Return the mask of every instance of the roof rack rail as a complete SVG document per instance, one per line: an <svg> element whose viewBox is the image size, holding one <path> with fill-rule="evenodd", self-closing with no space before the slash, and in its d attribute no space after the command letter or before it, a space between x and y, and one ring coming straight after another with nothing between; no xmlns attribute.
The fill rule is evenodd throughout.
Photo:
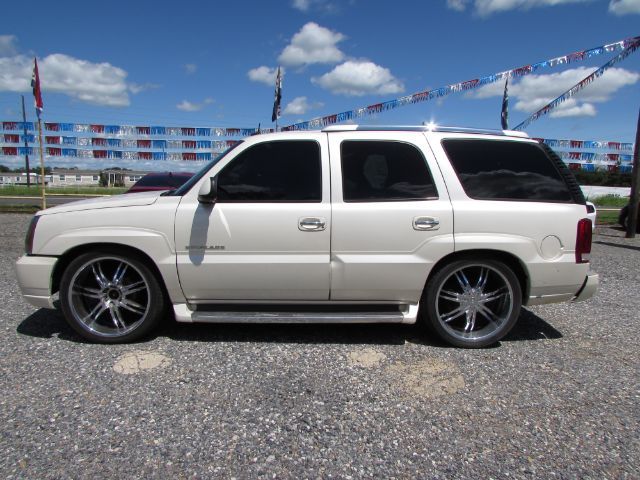
<svg viewBox="0 0 640 480"><path fill-rule="evenodd" d="M521 137L528 138L529 136L524 132L509 130L500 130L472 128L440 126L425 125L405 126L390 126L362 125L348 124L346 125L335 125L327 126L321 130L324 132L359 131L421 131L451 133L464 133Z"/></svg>

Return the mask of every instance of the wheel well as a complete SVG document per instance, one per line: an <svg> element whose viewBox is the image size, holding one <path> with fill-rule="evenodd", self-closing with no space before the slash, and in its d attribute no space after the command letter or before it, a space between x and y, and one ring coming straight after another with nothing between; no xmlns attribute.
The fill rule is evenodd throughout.
<svg viewBox="0 0 640 480"><path fill-rule="evenodd" d="M63 273L72 261L80 255L88 252L97 251L114 251L121 254L127 254L136 257L144 262L156 277L166 298L169 298L164 280L154 261L143 251L127 245L108 243L93 243L89 244L82 244L67 251L58 258L53 271L52 278L51 292L55 293L59 291L60 283Z"/></svg>
<svg viewBox="0 0 640 480"><path fill-rule="evenodd" d="M438 271L451 262L463 259L473 258L474 259L493 259L501 261L509 267L513 271L517 278L521 288L523 299L523 305L529 296L529 278L526 269L521 261L515 256L507 252L486 249L480 250L465 250L452 253L444 257L437 262L432 269L427 279L427 283Z"/></svg>

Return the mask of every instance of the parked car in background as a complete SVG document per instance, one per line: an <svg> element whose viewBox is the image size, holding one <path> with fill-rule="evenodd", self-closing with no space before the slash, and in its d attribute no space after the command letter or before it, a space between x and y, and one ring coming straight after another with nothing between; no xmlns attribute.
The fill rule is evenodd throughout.
<svg viewBox="0 0 640 480"><path fill-rule="evenodd" d="M587 217L591 220L592 224L592 226L594 229L596 225L596 221L597 213L595 205L591 202L587 201L586 203L587 213Z"/></svg>
<svg viewBox="0 0 640 480"><path fill-rule="evenodd" d="M627 222L629 214L629 203L621 209L618 219L618 222L626 231L627 227ZM640 234L640 207L638 210L638 215L636 225L636 232Z"/></svg>
<svg viewBox="0 0 640 480"><path fill-rule="evenodd" d="M151 191L174 190L183 185L187 180L193 176L193 173L189 172L153 172L146 175L136 182L126 193L131 193Z"/></svg>

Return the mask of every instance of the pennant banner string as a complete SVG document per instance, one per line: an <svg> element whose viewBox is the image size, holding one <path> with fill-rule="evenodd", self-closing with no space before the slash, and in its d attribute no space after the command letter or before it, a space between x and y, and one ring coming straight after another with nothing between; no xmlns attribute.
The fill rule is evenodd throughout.
<svg viewBox="0 0 640 480"><path fill-rule="evenodd" d="M104 135L105 137L112 136L119 138L129 136L168 136L191 137L206 137L235 136L244 137L261 133L273 133L274 129L239 128L217 127L181 127L147 126L117 125L63 123L55 122L44 122L44 130L50 132L82 133L91 135L96 134ZM1 121L0 128L4 131L21 131L25 128L29 131L35 131L36 127L34 122Z"/></svg>
<svg viewBox="0 0 640 480"><path fill-rule="evenodd" d="M187 148L196 149L223 148L236 142L232 140L220 140L216 141L206 140L152 139L128 139L92 137L59 136L46 135L43 142L48 145L67 145L116 147L150 149L176 149ZM634 143L628 142L564 139L534 138L532 139L542 142L555 149L583 149L594 150L601 149L627 151L633 151ZM31 134L4 133L0 135L0 145L22 144L25 140L29 143L35 143L35 135Z"/></svg>
<svg viewBox="0 0 640 480"><path fill-rule="evenodd" d="M426 90L392 100L322 117L318 117L311 120L290 125L282 128L282 131L315 129L342 122L394 109L408 105L426 101L462 91L470 90L508 78L515 78L525 76L544 68L548 68L584 60L598 55L631 49L623 58L636 49L640 40L640 35L613 43L536 63L475 79L465 81L430 90Z"/></svg>
<svg viewBox="0 0 640 480"><path fill-rule="evenodd" d="M546 105L534 113L514 128L513 130L519 130L523 129L542 116L545 115L574 95L603 74L607 70L617 63L627 57L637 49L640 45L640 40L634 44L630 45L615 57L579 82L568 90Z"/></svg>
<svg viewBox="0 0 640 480"><path fill-rule="evenodd" d="M104 147L109 149L118 148L123 148L147 150L153 149L170 150L207 150L222 151L237 142L237 140L203 140L159 139L86 137L47 135L43 139L46 145L69 147L79 146ZM534 138L532 139L546 144L553 149L590 150L608 150L633 152L634 143L614 141ZM0 135L0 145L12 146L24 143L32 144L36 142L34 134L5 133Z"/></svg>

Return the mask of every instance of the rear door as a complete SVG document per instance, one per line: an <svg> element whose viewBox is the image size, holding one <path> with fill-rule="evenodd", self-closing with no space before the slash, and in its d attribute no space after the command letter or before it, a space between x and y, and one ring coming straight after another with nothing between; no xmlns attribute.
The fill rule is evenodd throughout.
<svg viewBox="0 0 640 480"><path fill-rule="evenodd" d="M331 299L353 301L385 301L415 303L419 300L429 271L438 260L454 250L452 209L444 182L423 134L418 132L385 132L352 131L328 133L331 167L332 203L331 270Z"/></svg>

